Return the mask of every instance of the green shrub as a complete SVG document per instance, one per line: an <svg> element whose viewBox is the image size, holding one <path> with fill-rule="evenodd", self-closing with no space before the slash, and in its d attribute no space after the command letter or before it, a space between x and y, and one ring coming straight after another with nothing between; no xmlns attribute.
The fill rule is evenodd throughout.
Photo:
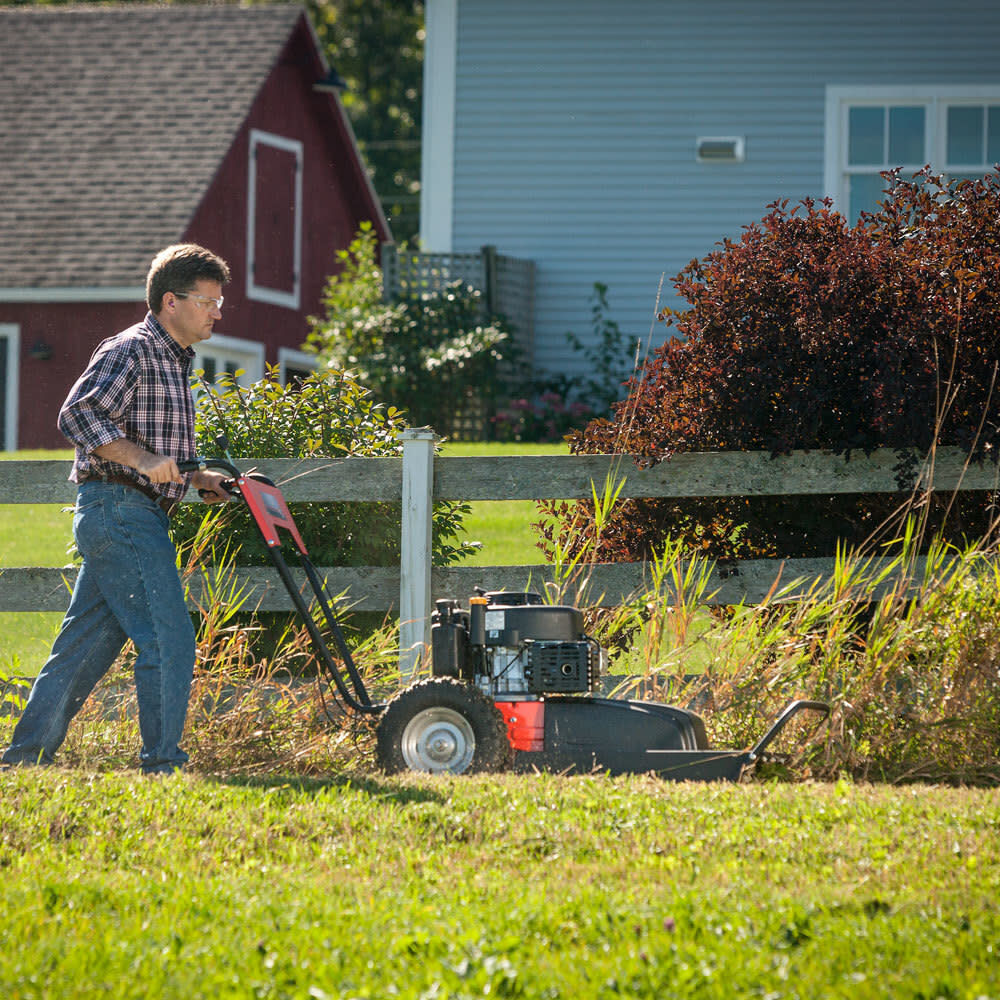
<svg viewBox="0 0 1000 1000"><path fill-rule="evenodd" d="M331 370L309 376L292 386L281 386L276 369L270 369L265 378L247 389L227 375L197 400L196 430L199 453L206 457L219 456L218 437L226 437L231 455L254 458L381 457L401 454L400 434L405 427L401 412L377 402L351 372ZM352 503L292 503L289 508L317 566L394 565L400 557L401 512L399 503L380 502ZM215 506L209 515L239 548L241 564L270 564L265 547L243 504ZM434 559L442 566L459 560L468 548L466 543L456 543L468 505L444 502L435 505L433 517ZM184 505L174 519L174 536L181 545L193 538L206 511L196 505Z"/></svg>
<svg viewBox="0 0 1000 1000"><path fill-rule="evenodd" d="M501 362L513 360L514 350L507 325L497 317L485 318L481 291L457 282L438 292L427 292L391 302L384 302L382 274L376 262L377 239L369 223L363 225L348 249L337 252L342 269L330 278L323 295L324 317L313 319L307 346L318 354L325 367L334 370L349 369L380 400L406 411L411 426L428 425L448 434L464 412L489 410L502 391Z"/></svg>
<svg viewBox="0 0 1000 1000"><path fill-rule="evenodd" d="M944 181L924 171L909 182L886 173L889 190L882 208L853 227L826 202L775 203L761 222L747 227L741 238L688 265L673 281L690 308L661 317L680 332L652 355L609 420L596 420L570 442L574 453L625 453L651 465L681 451L826 449L847 454L884 447L901 449L901 486L911 470L910 448L926 452L936 445L958 445L981 457L1000 447L1000 399L994 385L1000 343L1000 174L974 181ZM678 535L718 556L807 556L832 554L837 540L857 546L895 510L900 498L889 495L748 497L682 501L630 501L621 505L600 538L604 559L645 558L666 534ZM988 527L992 497L966 492L951 507L946 538L978 538ZM931 500L926 538L942 526L946 505ZM579 523L581 506L570 506L561 515L562 524Z"/></svg>

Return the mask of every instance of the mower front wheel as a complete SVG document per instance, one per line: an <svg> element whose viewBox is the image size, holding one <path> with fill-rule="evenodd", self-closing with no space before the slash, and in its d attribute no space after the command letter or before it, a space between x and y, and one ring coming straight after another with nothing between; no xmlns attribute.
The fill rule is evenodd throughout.
<svg viewBox="0 0 1000 1000"><path fill-rule="evenodd" d="M491 700L476 687L451 678L437 677L421 681L402 691L389 702L377 725L377 756L379 767L388 774L406 771L455 774L504 771L512 764L513 753L503 716Z"/></svg>

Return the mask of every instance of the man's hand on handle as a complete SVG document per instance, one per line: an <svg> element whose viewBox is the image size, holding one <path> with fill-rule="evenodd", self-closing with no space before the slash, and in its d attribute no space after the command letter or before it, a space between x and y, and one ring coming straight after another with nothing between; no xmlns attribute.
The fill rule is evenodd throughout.
<svg viewBox="0 0 1000 1000"><path fill-rule="evenodd" d="M148 451L125 439L121 439L95 449L95 454L102 458L133 468L154 483L184 482L184 478L173 458ZM222 473L204 470L193 473L190 484L196 488L205 503L221 503L230 500L230 494L222 485L226 478Z"/></svg>
<svg viewBox="0 0 1000 1000"><path fill-rule="evenodd" d="M207 470L197 472L192 476L191 485L197 489L202 500L210 504L227 502L230 498L230 494L222 484L226 481L227 477L221 473Z"/></svg>

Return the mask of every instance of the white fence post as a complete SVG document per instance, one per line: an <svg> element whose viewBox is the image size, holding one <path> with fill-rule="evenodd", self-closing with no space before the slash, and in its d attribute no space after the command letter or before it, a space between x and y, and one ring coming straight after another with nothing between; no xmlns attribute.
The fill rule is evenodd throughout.
<svg viewBox="0 0 1000 1000"><path fill-rule="evenodd" d="M401 561L400 566L400 645L399 666L402 682L407 683L412 679L420 664L423 652L430 644L431 587L433 460L436 437L431 428L412 428L403 432Z"/></svg>

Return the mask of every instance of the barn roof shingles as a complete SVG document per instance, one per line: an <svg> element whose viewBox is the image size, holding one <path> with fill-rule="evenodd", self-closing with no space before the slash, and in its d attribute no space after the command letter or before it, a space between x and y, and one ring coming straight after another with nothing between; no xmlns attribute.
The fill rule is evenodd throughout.
<svg viewBox="0 0 1000 1000"><path fill-rule="evenodd" d="M0 7L0 289L141 287L152 255L182 235L302 12L301 6L131 6L123 7Z"/></svg>

